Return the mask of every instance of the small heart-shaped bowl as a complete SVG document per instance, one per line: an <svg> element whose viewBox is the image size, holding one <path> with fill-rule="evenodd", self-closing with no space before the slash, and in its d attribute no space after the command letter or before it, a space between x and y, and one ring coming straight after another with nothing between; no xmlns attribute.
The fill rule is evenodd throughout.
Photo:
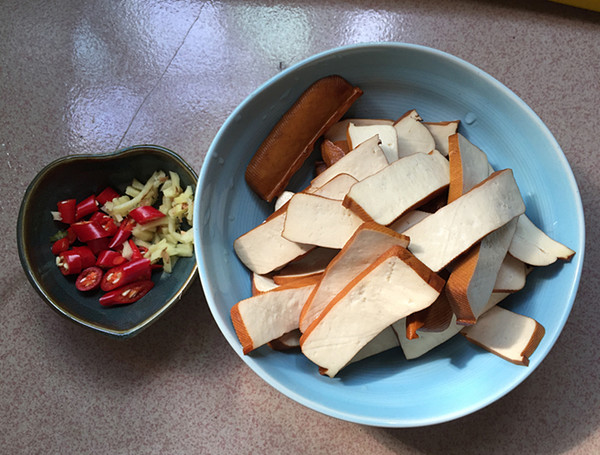
<svg viewBox="0 0 600 455"><path fill-rule="evenodd" d="M63 316L77 323L116 338L127 338L136 334L154 322L178 301L196 277L197 267L195 257L182 257L176 263L172 273L153 273L154 288L145 296L134 304L109 307L103 307L99 302L101 291L80 292L76 289L73 276L63 276L55 263L55 257L51 251L51 237L66 225L52 220L51 211L57 211L57 202L65 199L74 198L79 202L91 194L97 194L109 185L122 194L134 178L144 183L156 170L176 172L180 177L182 187L197 186L197 174L179 155L163 147L152 145L138 145L110 153L90 155L70 155L54 161L41 170L27 188L21 204L17 226L17 240L20 259L27 278L46 303Z"/></svg>

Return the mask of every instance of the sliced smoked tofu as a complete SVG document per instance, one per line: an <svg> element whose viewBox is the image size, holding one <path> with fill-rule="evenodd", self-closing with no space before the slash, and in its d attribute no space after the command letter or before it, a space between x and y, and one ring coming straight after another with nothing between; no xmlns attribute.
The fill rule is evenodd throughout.
<svg viewBox="0 0 600 455"><path fill-rule="evenodd" d="M399 246L394 246L388 250L350 282L327 306L303 334L300 340L302 352L319 367L321 373L333 377L370 341L390 325L412 313L428 306L438 297L444 285L444 280L427 268L407 250Z"/></svg>
<svg viewBox="0 0 600 455"><path fill-rule="evenodd" d="M356 214L343 206L341 201L307 193L298 193L289 200L282 235L286 239L295 243L316 245L321 247L341 249L363 222Z"/></svg>
<svg viewBox="0 0 600 455"><path fill-rule="evenodd" d="M332 165L326 169L311 181L310 187L305 191L313 192L315 188L319 188L336 176L343 173L348 174L360 181L366 177L373 174L388 165L388 162L383 151L379 145L379 140L378 136L374 136L360 144Z"/></svg>
<svg viewBox="0 0 600 455"><path fill-rule="evenodd" d="M415 153L428 153L435 149L435 141L432 135L425 125L422 124L422 119L415 109L406 113L393 124L396 130L398 145L398 158L411 155Z"/></svg>
<svg viewBox="0 0 600 455"><path fill-rule="evenodd" d="M513 312L500 307L495 306L481 316L475 325L464 328L461 332L469 341L517 365L529 365L529 359L541 341L545 333L544 327L533 319Z"/></svg>
<svg viewBox="0 0 600 455"><path fill-rule="evenodd" d="M402 158L387 166L378 172L362 180L351 187L344 200L344 205L352 210L365 220L372 220L383 225L387 225L412 208L424 203L445 189L449 183L449 162L440 153L435 150L429 153L418 153Z"/></svg>
<svg viewBox="0 0 600 455"><path fill-rule="evenodd" d="M312 322L318 317L321 312L338 293L361 272L392 246L401 246L407 248L409 241L408 237L372 222L361 224L352 237L344 246L340 252L333 258L326 268L321 279L309 297L301 313L299 327L301 331L305 331Z"/></svg>
<svg viewBox="0 0 600 455"><path fill-rule="evenodd" d="M378 119L356 118L345 118L332 125L324 134L324 139L332 141L330 142L346 141L348 125L352 123L357 126L365 126L383 124L393 126L394 121L390 119Z"/></svg>
<svg viewBox="0 0 600 455"><path fill-rule="evenodd" d="M358 180L350 175L345 173L342 173L337 175L320 187L314 188L307 192L332 199L343 200L349 190Z"/></svg>
<svg viewBox="0 0 600 455"><path fill-rule="evenodd" d="M494 292L505 292L512 293L520 290L526 285L527 269L526 264L509 254L507 254L503 261L495 281L494 288Z"/></svg>
<svg viewBox="0 0 600 455"><path fill-rule="evenodd" d="M263 275L283 266L313 249L315 245L296 243L281 236L285 224L287 204L274 213L263 223L234 240L234 249L238 257L246 267L256 274Z"/></svg>
<svg viewBox="0 0 600 455"><path fill-rule="evenodd" d="M494 173L481 183L459 198L424 219L404 232L411 240L409 248L413 254L434 271L439 271L449 263L489 233L499 228L524 212L525 208L521 195L510 169L505 169Z"/></svg>
<svg viewBox="0 0 600 455"><path fill-rule="evenodd" d="M448 138L452 135L456 133L460 122L458 119L454 121L438 122L423 122L423 124L429 131L434 139L435 147L443 156L448 156L449 152L448 142Z"/></svg>
<svg viewBox="0 0 600 455"><path fill-rule="evenodd" d="M516 231L509 249L510 254L516 258L527 264L535 266L545 266L554 263L557 259L570 260L576 252L551 238L540 229L525 215L521 215L519 218Z"/></svg>
<svg viewBox="0 0 600 455"><path fill-rule="evenodd" d="M351 122L348 124L347 135L347 141L348 145L351 149L355 146L376 135L379 137L380 142L380 146L384 152L389 163L392 163L398 159L398 144L396 130L393 125L386 123L381 123L369 125L357 125Z"/></svg>
<svg viewBox="0 0 600 455"><path fill-rule="evenodd" d="M470 190L490 175L493 171L490 167L486 154L460 134L457 133L449 137L448 141L449 145L449 155L450 183L449 187L448 202L451 202Z"/></svg>
<svg viewBox="0 0 600 455"><path fill-rule="evenodd" d="M301 310L316 283L316 279L304 279L257 295L241 301L232 307L230 314L234 328L245 354L281 336L298 328L298 321Z"/></svg>

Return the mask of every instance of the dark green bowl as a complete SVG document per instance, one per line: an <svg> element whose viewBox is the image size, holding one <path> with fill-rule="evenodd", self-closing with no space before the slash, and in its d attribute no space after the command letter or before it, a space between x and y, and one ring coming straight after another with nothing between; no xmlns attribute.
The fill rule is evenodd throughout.
<svg viewBox="0 0 600 455"><path fill-rule="evenodd" d="M180 299L196 276L197 265L194 257L179 259L172 273L153 273L155 287L142 299L132 304L107 308L99 304L100 291L94 291L90 294L79 292L75 287L73 277L65 277L60 273L51 250L50 237L65 226L52 220L50 212L56 210L57 201L73 197L79 201L93 193L97 193L110 185L122 194L134 177L143 183L157 170L178 172L183 187L190 185L195 189L198 175L179 155L162 147L151 145L139 145L108 154L66 156L51 163L41 170L26 190L20 209L17 227L18 251L23 268L31 284L50 306L68 319L87 327L117 338L126 338L135 335L155 321Z"/></svg>

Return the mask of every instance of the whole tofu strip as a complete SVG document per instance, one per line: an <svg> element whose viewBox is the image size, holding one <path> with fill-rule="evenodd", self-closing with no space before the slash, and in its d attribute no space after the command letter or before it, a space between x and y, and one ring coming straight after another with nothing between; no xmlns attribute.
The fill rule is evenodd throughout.
<svg viewBox="0 0 600 455"><path fill-rule="evenodd" d="M432 135L427 128L422 122L422 119L415 109L407 112L394 123L394 127L396 130L398 145L398 157L400 158L411 155L415 153L428 153L435 149L435 141Z"/></svg>
<svg viewBox="0 0 600 455"><path fill-rule="evenodd" d="M307 193L297 193L288 203L286 216L282 234L283 238L295 243L308 244L329 248L341 249L363 222L360 218L351 211L343 206L341 201Z"/></svg>
<svg viewBox="0 0 600 455"><path fill-rule="evenodd" d="M360 88L354 86L340 76L334 75L320 79L307 88L276 124L255 153L247 167L245 177L248 184L259 196L269 202L284 191L291 178L300 167L313 150L315 144L319 137L341 118L350 107L362 94Z"/></svg>
<svg viewBox="0 0 600 455"><path fill-rule="evenodd" d="M570 260L576 252L551 238L540 229L525 215L521 215L519 218L516 231L509 249L509 253L516 258L527 264L534 266L545 266L554 263L557 259Z"/></svg>
<svg viewBox="0 0 600 455"><path fill-rule="evenodd" d="M430 132L434 139L435 147L442 155L447 156L449 155L448 137L456 133L460 122L458 119L454 121L438 122L423 122L423 124Z"/></svg>
<svg viewBox="0 0 600 455"><path fill-rule="evenodd" d="M526 283L527 271L526 264L509 254L507 254L503 261L497 276L494 286L494 292L508 292L513 293L523 289Z"/></svg>
<svg viewBox="0 0 600 455"><path fill-rule="evenodd" d="M322 186L311 191L311 194L313 194L342 201L345 196L353 185L359 181L350 175L345 173L337 175Z"/></svg>
<svg viewBox="0 0 600 455"><path fill-rule="evenodd" d="M392 163L398 159L398 143L396 131L393 125L384 123L369 125L357 125L351 122L348 124L347 135L347 139L348 145L351 149L355 146L376 135L378 135L380 140L380 145L386 156L389 163Z"/></svg>
<svg viewBox="0 0 600 455"><path fill-rule="evenodd" d="M399 341L405 357L409 360L417 358L423 355L457 335L462 331L465 327L456 323L456 317L453 316L447 328L441 332L433 331L429 332L417 330L418 338L410 339L406 337L399 337ZM493 307L509 295L506 293L492 293L485 310L486 311ZM392 326L398 334L406 332L406 320L400 320Z"/></svg>
<svg viewBox="0 0 600 455"><path fill-rule="evenodd" d="M344 206L349 208L366 221L372 220L383 225L388 225L409 210L424 203L446 189L449 183L449 162L440 153L434 150L430 153L418 153L400 159L352 186L344 200Z"/></svg>
<svg viewBox="0 0 600 455"><path fill-rule="evenodd" d="M313 249L314 245L303 244L291 241L281 236L285 224L287 205L283 206L279 211L275 212L263 223L234 240L234 249L238 257L247 268L261 276L283 266Z"/></svg>
<svg viewBox="0 0 600 455"><path fill-rule="evenodd" d="M496 306L482 315L474 326L465 327L461 332L469 341L515 364L527 366L529 362L529 358L537 348L545 333L544 327L533 319Z"/></svg>
<svg viewBox="0 0 600 455"><path fill-rule="evenodd" d="M243 349L243 353L247 354L253 350L293 330L298 328L298 320L301 309L316 284L316 279L304 279L249 298L241 301L232 307L230 314L234 328Z"/></svg>
<svg viewBox="0 0 600 455"><path fill-rule="evenodd" d="M381 119L359 118L345 118L331 126L324 134L324 139L332 141L330 142L346 141L348 125L352 123L357 126L365 126L383 124L393 126L394 121L390 119Z"/></svg>
<svg viewBox="0 0 600 455"><path fill-rule="evenodd" d="M472 325L476 323L477 319L482 313L493 291L500 270L516 228L517 217L504 225L486 236L477 244L473 246L466 256L460 258L457 264L451 266L452 271L447 281L445 292L453 311L457 318L457 324Z"/></svg>
<svg viewBox="0 0 600 455"><path fill-rule="evenodd" d="M379 145L379 140L378 136L374 136L360 144L312 180L310 186L306 191L311 193L317 188L321 187L337 175L344 173L350 175L359 181L387 166L388 162L384 152Z"/></svg>
<svg viewBox="0 0 600 455"><path fill-rule="evenodd" d="M371 221L360 226L352 237L328 265L321 280L314 289L301 312L299 327L303 333L321 312L342 289L380 256L391 247L397 245L406 248L409 243L409 238Z"/></svg>
<svg viewBox="0 0 600 455"><path fill-rule="evenodd" d="M303 334L300 340L302 352L313 362L318 365L321 373L333 377L370 341L387 327L410 314L428 306L437 298L444 285L444 281L420 262L407 249L395 245L387 251L349 283L327 306Z"/></svg>
<svg viewBox="0 0 600 455"><path fill-rule="evenodd" d="M525 206L511 170L506 169L494 173L481 183L459 198L424 219L404 232L411 240L409 248L413 254L430 268L437 272L488 234L502 226L525 211Z"/></svg>

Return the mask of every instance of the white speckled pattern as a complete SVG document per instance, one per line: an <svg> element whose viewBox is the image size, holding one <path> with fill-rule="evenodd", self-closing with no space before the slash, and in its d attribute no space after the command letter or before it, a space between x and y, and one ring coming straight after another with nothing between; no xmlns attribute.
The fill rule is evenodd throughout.
<svg viewBox="0 0 600 455"><path fill-rule="evenodd" d="M0 151L4 193L0 200L3 254L0 263L0 453L245 454L307 454L486 453L585 454L600 453L600 359L598 298L600 259L598 228L600 221L600 165L596 127L600 111L600 14L542 0L520 1L485 0L378 1L212 2L138 0L107 2L101 0L54 2L5 0L0 15ZM26 280L18 259L15 237L16 220L21 198L29 182L44 165L65 154L105 152L140 143L157 143L178 152L199 172L210 141L232 110L251 92L277 72L313 54L345 44L367 41L401 41L435 47L473 63L515 91L545 122L565 152L581 190L587 225L586 261L578 295L563 334L544 362L525 382L501 400L472 415L434 427L396 430L365 427L323 416L288 399L263 382L233 352L217 328L206 305L199 280L169 313L137 337L119 342L70 323L50 310Z"/></svg>

